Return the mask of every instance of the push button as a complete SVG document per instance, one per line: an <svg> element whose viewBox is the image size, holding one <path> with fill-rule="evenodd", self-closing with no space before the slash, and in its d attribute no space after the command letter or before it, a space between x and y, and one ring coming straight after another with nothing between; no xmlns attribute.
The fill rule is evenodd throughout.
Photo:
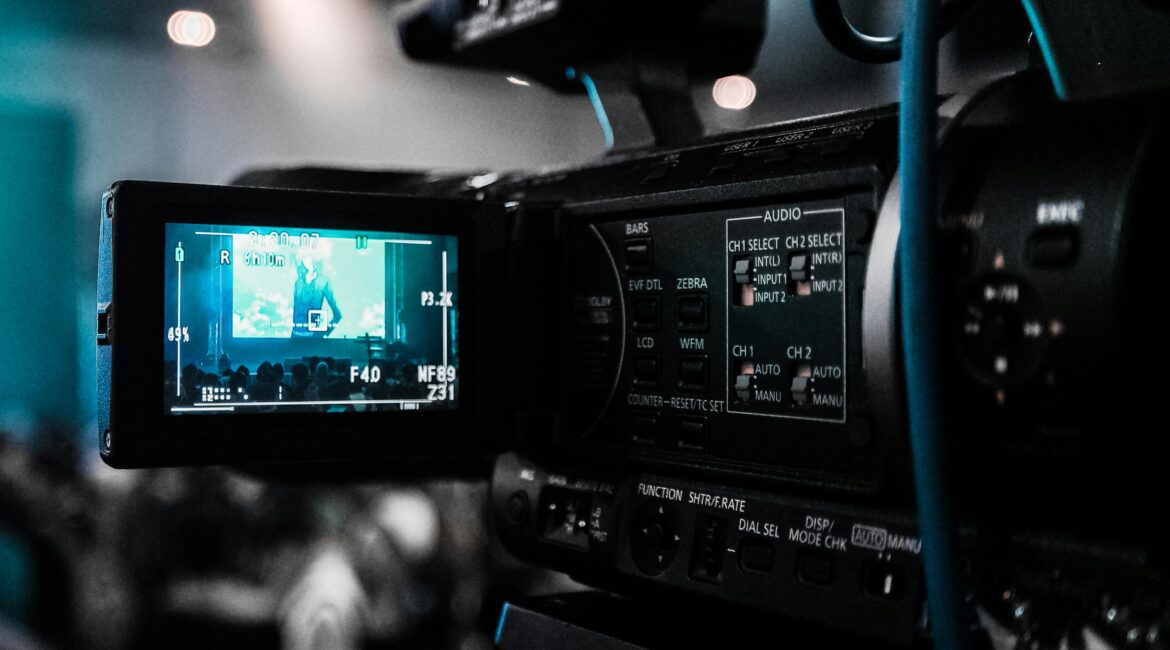
<svg viewBox="0 0 1170 650"><path fill-rule="evenodd" d="M657 386L659 379L659 359L657 355L644 355L635 358L633 366L634 383L643 386L652 387Z"/></svg>
<svg viewBox="0 0 1170 650"><path fill-rule="evenodd" d="M641 184L646 184L655 182L667 176L675 167L675 163L664 162L651 165L641 180Z"/></svg>
<svg viewBox="0 0 1170 650"><path fill-rule="evenodd" d="M97 330L96 341L99 346L104 345L110 345L112 341L113 329L112 303L108 302L98 303L97 310Z"/></svg>
<svg viewBox="0 0 1170 650"><path fill-rule="evenodd" d="M706 421L699 418L684 418L679 421L678 430L678 444L680 448L701 449L705 447L707 443Z"/></svg>
<svg viewBox="0 0 1170 650"><path fill-rule="evenodd" d="M703 355L682 356L679 361L678 384L679 388L685 391L696 392L705 392L707 388L708 371L707 366L707 357Z"/></svg>
<svg viewBox="0 0 1170 650"><path fill-rule="evenodd" d="M819 586L830 586L834 580L835 566L833 557L816 551L802 550L797 556L797 576L803 583Z"/></svg>
<svg viewBox="0 0 1170 650"><path fill-rule="evenodd" d="M652 243L650 239L634 239L625 241L624 258L624 268L627 273L638 274L645 274L650 272L652 267Z"/></svg>
<svg viewBox="0 0 1170 650"><path fill-rule="evenodd" d="M640 443L644 443L655 444L658 439L659 425L657 416L645 414L638 414L633 416L630 422L630 436L632 441Z"/></svg>
<svg viewBox="0 0 1170 650"><path fill-rule="evenodd" d="M706 295L686 295L678 297L678 330L683 331L701 331L706 330L708 317L707 300Z"/></svg>
<svg viewBox="0 0 1170 650"><path fill-rule="evenodd" d="M728 153L717 158L713 164L709 172L712 175L732 170L737 166L741 157L740 153Z"/></svg>
<svg viewBox="0 0 1170 650"><path fill-rule="evenodd" d="M1079 241L1077 230L1071 226L1044 228L1033 232L1028 241L1027 253L1029 262L1032 266L1039 268L1056 268L1068 266L1074 263L1078 255Z"/></svg>
<svg viewBox="0 0 1170 650"><path fill-rule="evenodd" d="M657 330L661 327L660 316L660 302L658 296L645 296L634 299L632 312L633 318L633 329L641 331L650 331Z"/></svg>
<svg viewBox="0 0 1170 650"><path fill-rule="evenodd" d="M771 573L774 568L774 550L772 544L764 540L752 538L745 538L741 543L739 549L739 558L740 568L747 572L765 575Z"/></svg>
<svg viewBox="0 0 1170 650"><path fill-rule="evenodd" d="M761 155L764 164L769 165L784 162L792 158L793 154L793 148L789 146L783 146L765 153Z"/></svg>
<svg viewBox="0 0 1170 650"><path fill-rule="evenodd" d="M849 137L847 138L839 138L826 141L820 144L820 154L824 157L832 156L843 153L849 150L854 142L853 138Z"/></svg>
<svg viewBox="0 0 1170 650"><path fill-rule="evenodd" d="M530 503L528 496L524 491L516 491L509 499L506 510L506 515L509 521L515 525L519 526L525 523L529 515Z"/></svg>

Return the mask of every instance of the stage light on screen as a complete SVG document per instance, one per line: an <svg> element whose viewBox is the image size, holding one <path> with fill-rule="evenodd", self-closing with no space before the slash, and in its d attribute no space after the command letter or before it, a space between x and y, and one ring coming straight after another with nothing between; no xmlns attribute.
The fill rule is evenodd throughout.
<svg viewBox="0 0 1170 650"><path fill-rule="evenodd" d="M458 239L455 235L168 222L165 232L163 370L168 414L247 412L358 412L457 408L459 304Z"/></svg>
<svg viewBox="0 0 1170 650"><path fill-rule="evenodd" d="M207 45L214 39L216 32L216 26L214 21L207 13L196 11L180 10L171 15L167 24L167 32L172 41L180 45L192 47L203 47Z"/></svg>
<svg viewBox="0 0 1170 650"><path fill-rule="evenodd" d="M749 78L741 75L733 75L717 79L714 85L712 93L715 103L720 107L731 110L743 110L752 104L756 96L756 86Z"/></svg>

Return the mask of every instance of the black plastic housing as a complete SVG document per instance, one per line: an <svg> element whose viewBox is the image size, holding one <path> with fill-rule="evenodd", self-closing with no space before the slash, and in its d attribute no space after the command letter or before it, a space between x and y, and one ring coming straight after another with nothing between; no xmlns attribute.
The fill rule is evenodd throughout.
<svg viewBox="0 0 1170 650"><path fill-rule="evenodd" d="M111 187L103 202L99 263L98 328L99 443L103 459L113 467L297 461L448 460L455 464L502 449L507 392L483 373L487 368L500 368L504 349L490 342L502 340L508 330L507 313L494 307L505 302L506 285L483 281L504 274L507 264L506 229L503 211L469 200L420 198L333 192L316 192L120 181ZM163 413L162 360L158 344L163 327L163 275L158 271L166 221L344 228L457 235L463 261L459 267L461 332L460 379L462 395L457 410L323 413L238 413L176 417Z"/></svg>

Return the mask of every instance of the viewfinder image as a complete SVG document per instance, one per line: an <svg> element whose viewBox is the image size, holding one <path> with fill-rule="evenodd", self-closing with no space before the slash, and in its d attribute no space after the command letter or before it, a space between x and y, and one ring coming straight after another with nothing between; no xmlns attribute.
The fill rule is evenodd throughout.
<svg viewBox="0 0 1170 650"><path fill-rule="evenodd" d="M166 293L164 303L164 383L168 414L252 412L342 412L457 408L458 389L458 260L456 236L366 231L167 223L163 261Z"/></svg>

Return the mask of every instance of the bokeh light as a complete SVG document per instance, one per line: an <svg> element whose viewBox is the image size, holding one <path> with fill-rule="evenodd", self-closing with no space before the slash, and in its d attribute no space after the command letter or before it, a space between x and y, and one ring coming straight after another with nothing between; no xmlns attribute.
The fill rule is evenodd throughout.
<svg viewBox="0 0 1170 650"><path fill-rule="evenodd" d="M167 31L170 38L177 44L192 47L203 47L207 45L214 39L216 32L216 26L214 20L206 13L197 11L181 10L172 14L167 23Z"/></svg>
<svg viewBox="0 0 1170 650"><path fill-rule="evenodd" d="M733 75L717 79L714 85L712 93L715 103L720 107L731 110L743 110L752 104L756 96L756 86L749 78L741 75Z"/></svg>

